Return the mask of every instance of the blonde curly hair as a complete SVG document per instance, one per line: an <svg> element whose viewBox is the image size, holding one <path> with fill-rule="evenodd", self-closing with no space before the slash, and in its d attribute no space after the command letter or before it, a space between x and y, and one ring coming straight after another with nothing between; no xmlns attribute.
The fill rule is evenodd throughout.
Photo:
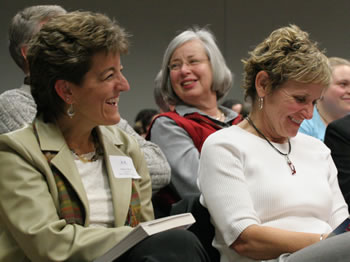
<svg viewBox="0 0 350 262"><path fill-rule="evenodd" d="M319 49L316 42L311 41L307 32L303 31L296 25L290 25L278 29L272 32L264 41L257 45L255 49L249 53L250 57L242 60L244 67L244 82L242 87L245 91L245 99L250 98L253 103L255 103L257 96L255 85L255 79L258 72L263 71L268 73L270 81L270 88L271 92L277 89L288 80L292 80L303 83L311 83L320 84L326 87L330 84L331 72L328 60L323 51Z"/></svg>

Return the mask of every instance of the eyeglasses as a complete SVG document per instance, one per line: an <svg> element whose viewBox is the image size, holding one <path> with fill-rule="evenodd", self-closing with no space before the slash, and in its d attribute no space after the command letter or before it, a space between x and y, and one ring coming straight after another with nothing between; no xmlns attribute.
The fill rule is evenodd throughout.
<svg viewBox="0 0 350 262"><path fill-rule="evenodd" d="M191 59L188 61L176 61L169 64L168 67L170 71L178 71L182 68L184 64L190 68L193 68L209 60L207 59Z"/></svg>

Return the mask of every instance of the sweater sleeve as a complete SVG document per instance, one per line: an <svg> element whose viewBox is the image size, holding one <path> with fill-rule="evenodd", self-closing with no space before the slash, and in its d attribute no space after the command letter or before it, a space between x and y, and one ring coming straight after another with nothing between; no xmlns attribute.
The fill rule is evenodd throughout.
<svg viewBox="0 0 350 262"><path fill-rule="evenodd" d="M123 119L121 119L117 126L130 135L136 138L141 150L143 151L144 155L147 165L151 178L152 184L152 188L153 194L159 190L170 183L171 172L170 167L166 158L159 146L151 142L146 140L135 132L133 128L129 125L127 121Z"/></svg>
<svg viewBox="0 0 350 262"><path fill-rule="evenodd" d="M20 89L13 89L5 92L0 95L0 134L1 134L16 130L24 126L24 125L32 122L35 116L36 112L36 106L31 94L24 91Z"/></svg>
<svg viewBox="0 0 350 262"><path fill-rule="evenodd" d="M151 128L151 141L157 144L163 151L170 165L172 172L172 176L171 180L180 196L182 197L188 194L199 193L197 185L197 177L200 155L191 138L185 130L177 125L173 120L167 117L160 117L156 119Z"/></svg>
<svg viewBox="0 0 350 262"><path fill-rule="evenodd" d="M240 151L234 146L234 142L231 142L229 138L224 136L218 131L206 140L202 149L199 171L199 177L198 181L202 196L214 222L215 226L220 232L223 237L225 242L228 246L232 244L246 227L253 224L260 224L260 221L255 211L252 199L251 198L243 170L244 162L244 157Z"/></svg>

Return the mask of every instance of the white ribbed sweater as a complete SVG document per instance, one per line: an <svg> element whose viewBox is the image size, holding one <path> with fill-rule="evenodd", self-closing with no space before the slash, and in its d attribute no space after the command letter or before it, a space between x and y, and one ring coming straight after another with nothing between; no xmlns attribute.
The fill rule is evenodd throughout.
<svg viewBox="0 0 350 262"><path fill-rule="evenodd" d="M336 169L330 155L330 150L320 141L312 137L300 133L290 140L292 148L290 158L296 169L296 174L293 176L284 156L275 151L265 140L246 131L237 126L233 126L212 134L206 141L203 147L200 161L199 186L202 192L202 202L209 210L216 228L216 233L214 244L219 250L221 254L221 262L228 261L254 261L240 256L227 246L232 244L243 230L250 225L257 224L295 231L321 233L330 231L348 216L347 206L339 189ZM273 144L283 152L288 152L288 144Z"/></svg>

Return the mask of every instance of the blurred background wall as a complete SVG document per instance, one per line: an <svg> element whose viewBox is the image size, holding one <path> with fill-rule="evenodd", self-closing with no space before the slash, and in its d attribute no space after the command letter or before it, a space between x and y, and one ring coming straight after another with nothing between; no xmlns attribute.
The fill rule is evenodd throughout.
<svg viewBox="0 0 350 262"><path fill-rule="evenodd" d="M168 43L176 33L193 25L206 26L215 34L218 44L224 55L229 67L235 75L234 84L228 96L243 100L243 93L240 87L242 79L242 66L241 59L247 57L248 52L253 49L255 45L264 39L273 29L293 23L309 32L312 39L317 41L328 56L339 56L345 58L350 58L350 0L336 0L332 1L320 0L225 0L129 0L125 1L113 0L86 0L82 1L72 0L59 0L53 1L45 0L0 0L0 92L19 87L23 81L23 73L12 60L9 54L7 44L8 40L7 31L10 20L18 10L31 5L44 4L59 4L69 11L80 9L101 12L115 18L132 35L130 53L123 57L124 73L129 81L131 88L129 92L122 94L120 105L121 114L132 124L137 112L145 108L157 108L153 98L153 91L154 79L159 69L163 53Z"/></svg>

